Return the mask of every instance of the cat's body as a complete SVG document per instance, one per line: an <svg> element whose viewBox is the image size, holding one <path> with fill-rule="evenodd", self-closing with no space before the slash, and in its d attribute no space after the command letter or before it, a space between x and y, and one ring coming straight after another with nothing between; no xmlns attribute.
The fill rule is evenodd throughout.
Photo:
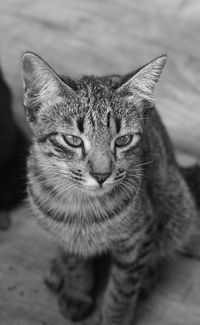
<svg viewBox="0 0 200 325"><path fill-rule="evenodd" d="M82 192L78 189L68 191L64 182L62 174L59 181L59 175L55 174L55 179L49 180L53 175L53 171L47 161L45 162L39 155L38 157L32 146L32 154L29 160L29 166L31 185L30 189L31 193L30 199L33 199L32 206L36 205L35 212L39 206L39 212L36 214L38 219L43 226L57 238L57 233L59 233L59 244L71 253L80 254L87 257L104 252L108 249L115 249L115 244L119 239L123 238L123 233L127 233L130 228L129 219L135 225L138 221L138 214L150 214L154 216L153 220L160 227L158 235L162 237L169 229L165 229L166 225L166 220L170 225L171 214L178 202L185 201L185 209L191 212L194 206L190 193L187 193L187 188L179 172L167 135L162 136L160 132L164 133L163 126L155 110L151 114L150 126L147 126L147 138L144 134L144 142L141 160L137 164L139 167L139 173L143 174L142 180L137 193L133 192L124 193L122 189L110 191L105 195L97 195ZM186 227L183 221L187 222L187 218L179 221L183 223L184 231L190 233L190 228ZM179 208L178 213L187 217L187 213ZM184 233L180 232L180 247L182 244L183 234ZM176 182L181 184L180 189L174 186ZM175 247L173 241L172 246L172 254ZM149 202L143 207L143 201ZM165 187L164 193L160 190ZM168 146L169 150L162 150L167 147ZM136 175L132 180L137 180ZM157 153L159 158L155 159ZM40 211L45 211L42 215ZM166 242L166 247L170 244ZM190 217L188 223L190 226ZM139 222L143 222L140 218Z"/></svg>
<svg viewBox="0 0 200 325"><path fill-rule="evenodd" d="M14 119L11 107L11 103L12 97L11 92L3 77L1 70L0 72L0 229L7 229L10 223L9 212L18 205L20 204L25 197L26 191L26 158L28 151L28 141L25 135Z"/></svg>
<svg viewBox="0 0 200 325"><path fill-rule="evenodd" d="M84 316L91 307L92 303L90 293L92 286L92 258L102 254L106 254L110 257L111 267L101 306L97 308L98 317L93 322L104 325L129 324L133 316L138 296L150 272L162 258L172 255L177 251L182 250L190 237L197 218L196 205L175 161L172 145L153 103L153 91L165 62L165 57L160 57L134 73L123 78L117 76L109 77L84 77L77 81L60 78L37 56L27 52L23 59L23 73L25 89L25 103L27 118L33 131L33 144L28 164L29 181L28 186L29 197L34 213L39 221L55 238L64 251L64 260L65 270L61 271L65 280L62 295L66 305L66 311L73 320L80 318L79 312ZM59 266L54 266L54 271L60 273Z"/></svg>

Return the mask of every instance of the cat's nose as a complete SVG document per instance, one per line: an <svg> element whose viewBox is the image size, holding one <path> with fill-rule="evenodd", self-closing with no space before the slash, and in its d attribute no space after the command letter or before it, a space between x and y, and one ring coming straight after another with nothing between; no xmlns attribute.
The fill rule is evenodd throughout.
<svg viewBox="0 0 200 325"><path fill-rule="evenodd" d="M92 175L97 181L101 186L111 174L112 173L92 173Z"/></svg>

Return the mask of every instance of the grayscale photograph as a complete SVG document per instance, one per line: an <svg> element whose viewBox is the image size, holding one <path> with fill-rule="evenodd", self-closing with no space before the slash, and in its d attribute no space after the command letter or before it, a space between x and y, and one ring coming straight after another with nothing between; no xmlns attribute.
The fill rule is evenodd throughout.
<svg viewBox="0 0 200 325"><path fill-rule="evenodd" d="M200 2L196 0L81 0L33 0L0 0L0 325L200 325Z"/></svg>

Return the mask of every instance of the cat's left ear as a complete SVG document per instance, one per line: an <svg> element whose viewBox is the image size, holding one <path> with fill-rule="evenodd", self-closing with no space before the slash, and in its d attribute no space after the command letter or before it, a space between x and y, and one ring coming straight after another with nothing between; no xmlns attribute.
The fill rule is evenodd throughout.
<svg viewBox="0 0 200 325"><path fill-rule="evenodd" d="M121 79L121 83L117 91L118 92L129 97L130 101L132 97L136 99L139 98L148 100L149 101L153 101L154 97L154 90L157 83L159 79L167 59L167 55L163 55L159 57L158 57L135 72L126 76L125 77Z"/></svg>
<svg viewBox="0 0 200 325"><path fill-rule="evenodd" d="M40 57L34 53L30 52L25 52L21 59L21 69L23 82L24 92L24 106L27 108L31 108L31 106L35 106L39 107L43 103L52 102L58 99L58 97L62 95L63 92L71 93L75 93L72 88L66 84L64 84L60 78L50 66Z"/></svg>

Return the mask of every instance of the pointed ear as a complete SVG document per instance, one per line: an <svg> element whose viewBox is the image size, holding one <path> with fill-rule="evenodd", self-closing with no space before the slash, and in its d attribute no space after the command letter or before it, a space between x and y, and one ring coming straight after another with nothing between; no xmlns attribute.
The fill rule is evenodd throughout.
<svg viewBox="0 0 200 325"><path fill-rule="evenodd" d="M153 101L154 95L154 90L157 83L159 79L167 59L167 55L162 55L141 68L132 74L130 74L121 80L121 85L116 91L128 96L131 101L131 97L135 98L137 100L138 98L145 99L151 101Z"/></svg>
<svg viewBox="0 0 200 325"><path fill-rule="evenodd" d="M73 89L69 87L65 84L62 81L58 76L50 67L46 62L37 55L33 53L29 52L25 52L21 59L21 66L23 83L24 91L24 106L28 108L40 106L41 103L46 102L51 102L53 105L58 99L58 97L61 96L64 91L68 91L73 92Z"/></svg>

